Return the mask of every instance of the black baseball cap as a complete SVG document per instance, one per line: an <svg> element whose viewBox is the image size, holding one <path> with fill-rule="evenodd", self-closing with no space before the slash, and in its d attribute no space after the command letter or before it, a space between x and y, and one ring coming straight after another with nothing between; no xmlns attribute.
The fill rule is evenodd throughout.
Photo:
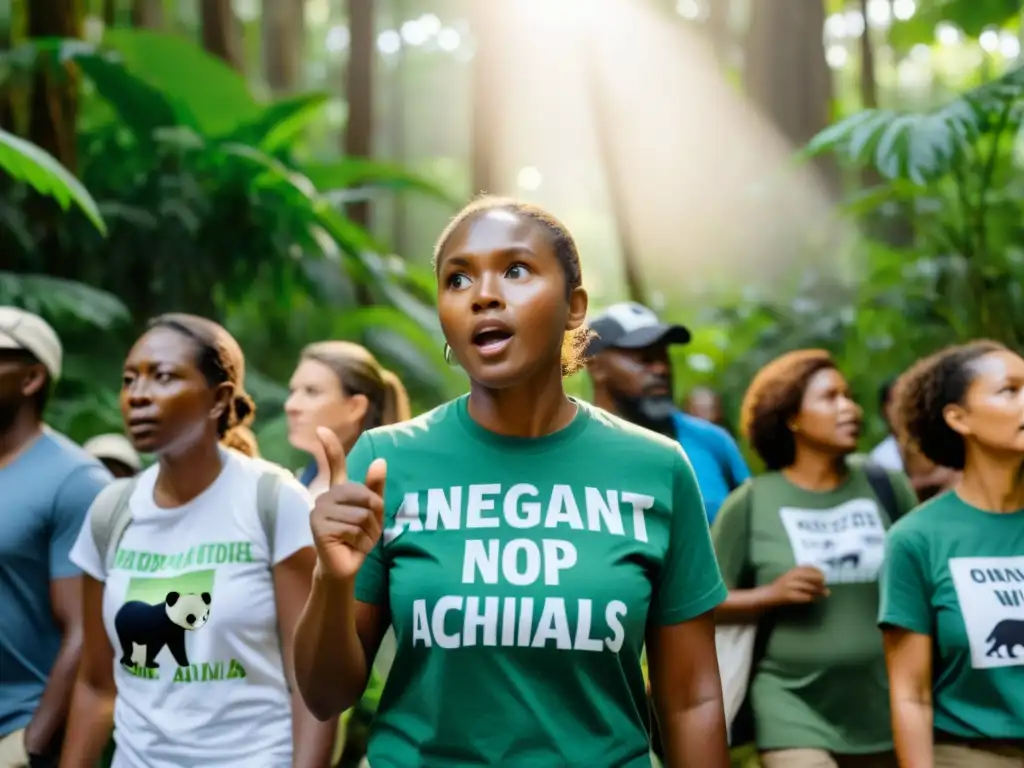
<svg viewBox="0 0 1024 768"><path fill-rule="evenodd" d="M611 306L588 323L588 327L597 337L592 336L587 347L586 355L593 355L610 348L629 349L640 349L656 344L676 345L688 343L691 339L691 332L683 325L672 325L661 322L652 310L636 302L623 302Z"/></svg>

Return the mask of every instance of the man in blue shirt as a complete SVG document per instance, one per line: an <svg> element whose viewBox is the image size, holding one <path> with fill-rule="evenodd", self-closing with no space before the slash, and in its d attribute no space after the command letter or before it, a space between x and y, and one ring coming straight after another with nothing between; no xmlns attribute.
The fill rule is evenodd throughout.
<svg viewBox="0 0 1024 768"><path fill-rule="evenodd" d="M678 440L688 456L696 474L710 523L727 495L747 479L750 473L734 440L723 428L678 410L673 402L672 375L667 346L688 343L692 335L684 326L663 324L651 310L637 303L626 302L611 306L588 324L594 335L587 346L588 370L593 383L595 404L631 422Z"/></svg>
<svg viewBox="0 0 1024 768"><path fill-rule="evenodd" d="M43 412L53 384L61 374L62 348L55 331L39 317L14 307L0 307L0 513L0 604L3 608L3 620L0 624L0 767L56 765L81 648L81 574L68 557L93 499L111 479L110 473L84 450L43 424Z"/></svg>

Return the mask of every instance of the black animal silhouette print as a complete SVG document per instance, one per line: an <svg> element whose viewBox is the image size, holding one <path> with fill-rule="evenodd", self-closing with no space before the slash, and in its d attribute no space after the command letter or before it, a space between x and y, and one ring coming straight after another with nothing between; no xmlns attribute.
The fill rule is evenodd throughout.
<svg viewBox="0 0 1024 768"><path fill-rule="evenodd" d="M122 650L121 665L130 668L143 662L132 660L137 651L144 652L144 663L146 668L155 669L159 666L155 659L166 644L178 666L184 667L189 665L185 644L185 633L203 627L209 619L211 596L207 591L200 594L183 594L173 591L167 593L164 602L153 605L140 601L131 601L124 604L115 616L115 628Z"/></svg>
<svg viewBox="0 0 1024 768"><path fill-rule="evenodd" d="M1001 651L1005 647L1008 658L1017 658L1013 648L1018 645L1024 647L1024 620L1018 619L1004 619L997 623L985 641L992 644L985 656L993 656L1002 657Z"/></svg>

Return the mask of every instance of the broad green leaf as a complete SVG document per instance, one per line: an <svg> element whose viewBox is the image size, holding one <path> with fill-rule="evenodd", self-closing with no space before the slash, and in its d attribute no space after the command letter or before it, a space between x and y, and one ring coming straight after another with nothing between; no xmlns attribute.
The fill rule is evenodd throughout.
<svg viewBox="0 0 1024 768"><path fill-rule="evenodd" d="M849 141L851 134L866 124L873 125L890 113L880 110L864 110L825 128L815 136L811 140L801 152L812 156L833 150L840 146L845 146Z"/></svg>
<svg viewBox="0 0 1024 768"><path fill-rule="evenodd" d="M78 56L76 60L80 68L93 83L98 93L117 113L122 123L133 132L139 141L148 142L157 129L182 124L195 128L190 114L183 108L177 109L161 92L130 72L121 64L100 56Z"/></svg>
<svg viewBox="0 0 1024 768"><path fill-rule="evenodd" d="M256 118L240 126L226 137L230 141L249 144L257 147L265 153L272 155L289 147L318 116L330 98L326 93L314 92L291 97L277 101L264 108Z"/></svg>
<svg viewBox="0 0 1024 768"><path fill-rule="evenodd" d="M106 226L100 214L95 201L79 181L52 156L44 150L31 143L0 129L0 169L15 179L25 182L38 192L57 201L63 210L68 210L72 204L80 208L93 225L102 233L106 234Z"/></svg>
<svg viewBox="0 0 1024 768"><path fill-rule="evenodd" d="M450 205L456 206L460 204L456 197L436 184L399 166L375 160L348 157L332 161L307 164L301 168L319 190L328 191L361 187L378 187L398 191L412 191L428 195Z"/></svg>
<svg viewBox="0 0 1024 768"><path fill-rule="evenodd" d="M159 91L169 100L190 113L198 130L206 136L224 135L234 130L240 125L257 119L262 109L251 93L243 76L228 65L182 36L138 29L109 29L105 34L103 44L121 56L128 71Z"/></svg>
<svg viewBox="0 0 1024 768"><path fill-rule="evenodd" d="M122 301L113 295L79 282L41 275L0 272L0 303L14 304L46 316L69 315L87 324L108 330L115 325L128 319L129 313Z"/></svg>

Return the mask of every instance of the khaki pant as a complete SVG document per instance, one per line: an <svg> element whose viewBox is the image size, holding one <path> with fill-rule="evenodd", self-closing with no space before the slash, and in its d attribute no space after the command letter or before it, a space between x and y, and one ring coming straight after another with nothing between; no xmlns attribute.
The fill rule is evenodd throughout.
<svg viewBox="0 0 1024 768"><path fill-rule="evenodd" d="M991 750L956 744L937 744L934 748L934 768L1024 768L1024 749L1008 749L996 748Z"/></svg>
<svg viewBox="0 0 1024 768"><path fill-rule="evenodd" d="M862 755L838 755L817 749L786 749L765 752L761 753L761 763L763 768L899 768L894 752L877 753Z"/></svg>
<svg viewBox="0 0 1024 768"><path fill-rule="evenodd" d="M0 738L0 768L25 768L29 765L28 756L24 744L24 728Z"/></svg>

